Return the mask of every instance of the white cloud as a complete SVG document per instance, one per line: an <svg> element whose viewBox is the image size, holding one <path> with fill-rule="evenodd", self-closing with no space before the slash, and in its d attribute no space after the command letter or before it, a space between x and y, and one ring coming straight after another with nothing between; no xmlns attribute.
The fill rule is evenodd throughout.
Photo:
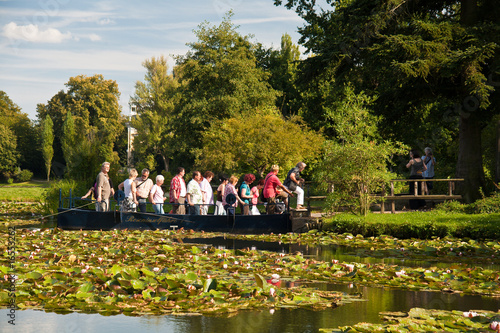
<svg viewBox="0 0 500 333"><path fill-rule="evenodd" d="M28 25L22 25L18 26L15 22L10 22L3 27L3 35L8 38L12 40L22 40L31 42L44 43L60 43L64 40L73 38L70 32L66 33L62 33L58 30L53 28L48 28L44 30L39 29L37 25L30 24Z"/></svg>
<svg viewBox="0 0 500 333"><path fill-rule="evenodd" d="M91 34L87 37L92 41L100 41L101 39L101 37L99 35L95 34Z"/></svg>

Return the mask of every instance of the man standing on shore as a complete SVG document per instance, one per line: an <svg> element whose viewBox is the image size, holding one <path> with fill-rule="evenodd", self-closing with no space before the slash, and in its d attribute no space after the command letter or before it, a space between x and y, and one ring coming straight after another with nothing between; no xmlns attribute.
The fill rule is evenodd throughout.
<svg viewBox="0 0 500 333"><path fill-rule="evenodd" d="M104 162L101 167L101 172L97 175L96 182L96 191L95 195L97 200L96 206L96 210L102 212L109 211L110 207L109 206L109 198L111 194L111 188L108 174L110 169L110 162Z"/></svg>
<svg viewBox="0 0 500 333"><path fill-rule="evenodd" d="M136 183L136 195L138 203L138 211L145 213L147 208L147 199L152 188L154 184L152 180L148 178L149 176L149 169L143 169L141 177L136 178L134 182Z"/></svg>

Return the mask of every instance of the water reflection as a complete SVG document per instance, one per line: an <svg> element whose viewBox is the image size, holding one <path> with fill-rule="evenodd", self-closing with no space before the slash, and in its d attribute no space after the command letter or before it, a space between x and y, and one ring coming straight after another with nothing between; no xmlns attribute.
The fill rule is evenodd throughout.
<svg viewBox="0 0 500 333"><path fill-rule="evenodd" d="M268 310L256 311L245 311L230 317L188 316L176 316L170 315L158 316L129 317L122 315L107 317L96 314L81 314L75 313L64 315L31 310L21 311L16 312L16 326L12 327L3 319L0 325L0 331L5 333L16 332L118 332L122 333L151 332L268 332L317 332L319 328L335 328L339 326L351 325L360 322L381 322L378 313L388 311L407 311L414 307L420 307L428 309L458 310L462 311L475 310L484 310L497 311L500 306L500 300L494 298L469 295L448 294L436 292L408 291L371 287L330 284L317 284L318 289L337 290L347 293L361 293L364 300L351 302L337 308L320 311L315 311L300 309L289 310L285 309L277 310L272 313ZM0 317L7 318L7 310L1 309Z"/></svg>

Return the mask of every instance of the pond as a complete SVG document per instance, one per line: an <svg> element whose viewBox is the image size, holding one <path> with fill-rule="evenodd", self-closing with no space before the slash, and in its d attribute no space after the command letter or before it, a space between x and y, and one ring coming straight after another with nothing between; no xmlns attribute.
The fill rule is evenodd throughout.
<svg viewBox="0 0 500 333"><path fill-rule="evenodd" d="M314 283L314 287L321 290L337 291L356 296L352 301L339 307L318 311L303 309L282 309L254 311L243 311L230 316L173 315L132 317L123 315L109 316L81 313L59 314L35 310L16 310L16 326L9 325L8 309L0 309L0 332L118 332L122 333L133 332L286 332L316 332L321 328L332 328L364 322L381 323L379 313L389 311L408 311L412 308L419 307L428 309L459 310L463 311L476 310L498 311L500 307L500 298L425 291L414 291L365 286L353 284ZM223 249L249 249L288 253L301 252L304 256L324 261L335 259L350 262L394 264L404 266L424 267L449 264L432 262L405 260L397 258L382 258L360 257L349 253L355 253L355 248L346 246L328 245L311 246L307 245L232 239L222 237L183 239L183 243L196 243ZM498 270L497 265L493 265L493 269Z"/></svg>
<svg viewBox="0 0 500 333"><path fill-rule="evenodd" d="M439 262L439 257L431 261L385 257L379 257L361 256L355 255L357 248L348 246L336 245L305 245L294 243L288 244L276 242L270 242L251 240L234 239L222 237L215 237L213 238L188 238L181 240L185 243L190 243L203 244L221 249L228 249L232 250L241 249L261 250L282 253L295 253L300 252L305 257L313 258L317 260L328 262L334 259L346 262L354 262L366 264L385 264L412 267L422 267L426 268L430 267L447 268L450 266L450 262ZM485 269L500 270L500 264L495 264L475 263L474 266L481 267Z"/></svg>
<svg viewBox="0 0 500 333"><path fill-rule="evenodd" d="M243 311L231 317L189 316L176 316L172 315L156 316L128 317L124 315L110 316L109 317L96 314L73 313L65 315L32 310L16 311L16 326L9 325L7 321L8 310L4 309L0 310L0 331L5 333L16 332L59 332L83 333L88 332L118 332L122 333L151 332L242 332L287 332L291 333L306 332L317 332L319 328L335 328L339 326L350 325L365 321L374 323L381 322L378 313L384 311L407 311L414 307L432 309L455 310L467 311L472 309L497 311L500 306L500 300L496 298L466 295L396 290L372 287L329 284L320 284L319 289L337 290L349 293L358 293L362 294L362 299L344 305L337 308L320 311L314 311L302 309L287 310Z"/></svg>

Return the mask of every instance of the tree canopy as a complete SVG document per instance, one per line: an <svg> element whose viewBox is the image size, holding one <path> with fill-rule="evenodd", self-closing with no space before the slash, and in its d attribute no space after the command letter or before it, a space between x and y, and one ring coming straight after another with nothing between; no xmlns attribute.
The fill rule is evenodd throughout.
<svg viewBox="0 0 500 333"><path fill-rule="evenodd" d="M281 170L287 170L293 166L299 161L315 159L319 155L323 137L319 134L309 129L298 116L286 119L277 112L258 112L248 116L240 116L214 122L212 126L204 133L201 148L197 150L197 156L196 165L201 168L218 172L243 173L256 173L261 176L270 169L271 165L278 164Z"/></svg>
<svg viewBox="0 0 500 333"><path fill-rule="evenodd" d="M432 1L383 0L375 1L354 0L348 1L330 0L320 11L313 0L276 0L275 4L292 8L306 20L307 24L299 30L301 37L299 42L313 54L301 67L302 80L310 87L325 87L325 82L334 83L327 88L334 90L346 83L351 83L357 92L363 91L370 96L378 97L372 108L376 115L382 115L381 134L387 138L393 137L419 148L429 146L453 161L458 150L456 175L466 179L464 193L466 200L470 201L479 197L481 187L485 187L482 159L481 140L481 130L498 110L499 92L491 83L490 77L498 75L500 26L498 20L499 9L492 0ZM309 113L320 116L324 114L324 107L329 95L316 94Z"/></svg>

